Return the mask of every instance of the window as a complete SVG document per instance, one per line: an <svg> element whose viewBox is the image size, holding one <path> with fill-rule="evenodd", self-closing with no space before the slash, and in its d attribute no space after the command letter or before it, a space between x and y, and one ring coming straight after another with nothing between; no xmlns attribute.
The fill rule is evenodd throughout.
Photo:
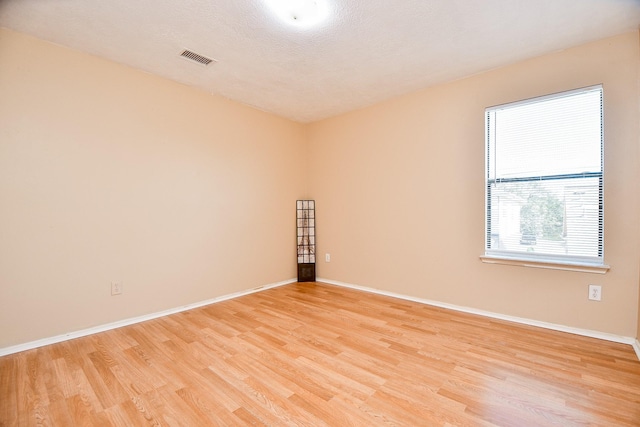
<svg viewBox="0 0 640 427"><path fill-rule="evenodd" d="M551 263L603 266L603 94L602 85L586 88L493 107L486 109L486 234L485 255L491 257Z"/></svg>

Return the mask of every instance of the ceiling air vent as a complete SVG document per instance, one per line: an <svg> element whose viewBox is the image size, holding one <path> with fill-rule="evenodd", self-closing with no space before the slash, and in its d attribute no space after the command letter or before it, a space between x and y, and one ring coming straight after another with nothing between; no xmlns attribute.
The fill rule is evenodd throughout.
<svg viewBox="0 0 640 427"><path fill-rule="evenodd" d="M180 55L180 56L184 58L198 63L205 66L217 61L198 54L189 50L185 49L185 51L184 49Z"/></svg>

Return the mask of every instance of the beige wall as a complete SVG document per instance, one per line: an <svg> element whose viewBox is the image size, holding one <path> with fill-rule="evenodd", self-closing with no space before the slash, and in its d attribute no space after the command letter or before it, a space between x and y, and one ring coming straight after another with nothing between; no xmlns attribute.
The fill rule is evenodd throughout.
<svg viewBox="0 0 640 427"><path fill-rule="evenodd" d="M306 127L145 73L0 29L0 343L0 348L171 308L295 277L294 199L311 196L318 201L319 254L332 253L331 263L318 263L319 277L505 314L627 336L638 336L640 239L629 236L640 236L638 93L639 57L638 34L629 34L553 54L402 97ZM605 275L483 264L484 210L484 107L597 83L604 83L606 134L606 260L613 268ZM603 285L603 302L589 302L586 297L589 282ZM124 295L111 298L109 288L112 280L124 281Z"/></svg>
<svg viewBox="0 0 640 427"><path fill-rule="evenodd" d="M639 173L638 86L639 47L637 34L632 33L559 52L398 98L365 109L313 124L309 127L311 192L317 201L320 264L318 270L319 277L493 312L635 338L638 325L638 275L640 210L638 188ZM612 269L605 275L512 266L483 264L478 257L483 254L484 224L484 107L600 83L604 84L605 110L605 259ZM587 288L590 283L603 285L603 302L587 301ZM331 253L331 263L325 263L323 253Z"/></svg>
<svg viewBox="0 0 640 427"><path fill-rule="evenodd" d="M179 306L295 277L295 199L307 196L304 178L304 126L163 79L6 30L0 32L0 348ZM124 294L110 297L110 281L123 280Z"/></svg>
<svg viewBox="0 0 640 427"><path fill-rule="evenodd" d="M640 344L640 272L639 270L638 284L639 288L638 303L638 310L637 325L636 338ZM636 240L640 243L640 226L638 226L638 232ZM637 188L636 190L639 195L640 193L640 179L637 184ZM640 136L639 134L638 138L639 152L640 150ZM640 83L640 69L638 72L638 78ZM637 35L640 37L640 30ZM640 94L638 100L640 103ZM640 257L638 261L640 265Z"/></svg>

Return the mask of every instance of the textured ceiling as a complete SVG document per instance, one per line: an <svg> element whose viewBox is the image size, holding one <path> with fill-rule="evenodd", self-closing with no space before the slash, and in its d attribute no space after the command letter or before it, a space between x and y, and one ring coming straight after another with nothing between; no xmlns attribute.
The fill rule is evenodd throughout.
<svg viewBox="0 0 640 427"><path fill-rule="evenodd" d="M301 122L311 122L363 107L391 97L535 56L637 29L640 24L640 0L330 0L331 13L325 24L306 31L280 23L260 0L0 0L0 26L115 61L192 86ZM218 61L206 67L184 60L179 55L185 48Z"/></svg>

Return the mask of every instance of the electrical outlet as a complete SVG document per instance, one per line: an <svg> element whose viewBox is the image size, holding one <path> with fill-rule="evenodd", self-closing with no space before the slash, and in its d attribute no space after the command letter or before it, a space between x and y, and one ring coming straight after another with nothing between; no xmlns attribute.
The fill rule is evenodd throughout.
<svg viewBox="0 0 640 427"><path fill-rule="evenodd" d="M602 297L602 287L599 285L589 285L589 300L597 301L601 301Z"/></svg>
<svg viewBox="0 0 640 427"><path fill-rule="evenodd" d="M111 282L111 295L113 296L122 294L123 290L122 282L121 282L113 281L115 282Z"/></svg>
<svg viewBox="0 0 640 427"><path fill-rule="evenodd" d="M331 261L331 255L328 253L326 253L325 256L325 262L327 262L327 263Z"/></svg>

